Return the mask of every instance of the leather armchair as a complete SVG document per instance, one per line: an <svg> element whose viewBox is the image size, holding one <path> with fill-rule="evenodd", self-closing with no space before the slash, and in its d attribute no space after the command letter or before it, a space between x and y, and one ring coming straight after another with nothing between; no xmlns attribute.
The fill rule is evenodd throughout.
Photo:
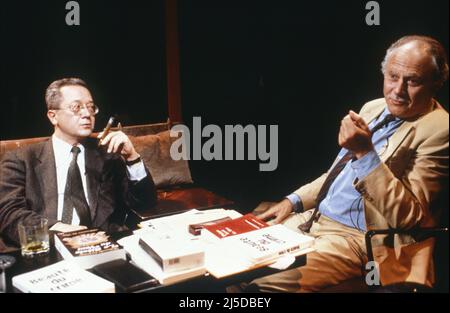
<svg viewBox="0 0 450 313"><path fill-rule="evenodd" d="M410 282L405 282L387 285L369 286L366 284L365 277L357 277L343 282L337 285L328 287L321 291L324 293L363 293L367 292L384 293L410 293L433 292L449 292L449 273L448 269L449 259L449 240L447 227L434 227L432 228L415 228L410 230L398 229L380 229L368 231L365 235L365 242L367 250L368 261L374 261L372 246L372 238L378 235L383 235L406 234L414 236L419 241L432 237L437 238L434 250L434 256L436 279L434 286L430 288L421 284Z"/></svg>
<svg viewBox="0 0 450 313"><path fill-rule="evenodd" d="M368 261L374 261L372 246L372 237L379 235L385 235L404 234L411 235L419 241L434 237L437 239L434 249L434 254L436 281L432 289L419 284L405 282L384 286L368 286L368 291L381 292L426 292L430 291L437 292L448 292L449 288L449 275L448 268L449 260L448 249L449 245L448 234L448 227L431 227L429 228L415 228L410 230L396 229L381 229L368 231L365 235L365 240L367 251Z"/></svg>

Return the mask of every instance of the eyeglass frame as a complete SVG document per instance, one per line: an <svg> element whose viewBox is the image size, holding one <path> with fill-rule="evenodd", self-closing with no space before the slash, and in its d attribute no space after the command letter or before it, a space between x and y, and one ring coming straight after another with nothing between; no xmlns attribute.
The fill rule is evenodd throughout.
<svg viewBox="0 0 450 313"><path fill-rule="evenodd" d="M78 101L74 101L76 102L72 102L69 107L65 108L54 108L51 110L68 110L75 114L76 115L80 115L80 113L82 109L86 109L92 117L98 114L99 112L99 108L95 103L91 102L84 104ZM87 105L92 104L92 108L95 111L91 112L89 106ZM77 107L78 107L78 109L74 109Z"/></svg>

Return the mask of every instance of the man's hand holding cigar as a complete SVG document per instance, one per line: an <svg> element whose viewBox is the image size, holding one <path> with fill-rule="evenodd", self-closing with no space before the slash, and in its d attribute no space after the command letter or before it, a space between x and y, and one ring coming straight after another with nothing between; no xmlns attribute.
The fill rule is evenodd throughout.
<svg viewBox="0 0 450 313"><path fill-rule="evenodd" d="M127 163L135 161L141 158L135 149L132 143L126 134L121 131L110 131L110 129L114 120L111 118L104 130L98 134L97 138L99 138L99 146L103 146L107 147L107 153L120 153L124 158Z"/></svg>

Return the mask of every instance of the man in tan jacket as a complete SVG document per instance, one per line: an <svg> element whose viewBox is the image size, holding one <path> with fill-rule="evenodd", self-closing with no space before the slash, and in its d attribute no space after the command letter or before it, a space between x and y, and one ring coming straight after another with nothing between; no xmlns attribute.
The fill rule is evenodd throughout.
<svg viewBox="0 0 450 313"><path fill-rule="evenodd" d="M367 262L367 253L364 242L364 232L373 229L397 228L408 229L420 226L433 226L439 224L439 212L442 208L432 206L448 178L449 138L449 114L432 98L448 77L448 64L445 51L441 44L432 38L421 36L406 36L394 43L387 51L382 67L384 78L384 98L371 101L364 105L359 114L352 111L342 120L338 140L342 150L328 172L293 193L260 215L264 219L274 218L275 223L281 222L295 230L315 237L315 252L308 254L307 265L253 281L251 286L257 286L260 291L274 291L291 292L316 291L354 277L362 276ZM382 284L408 281L431 285L434 280L432 253L434 243L433 239L417 242L410 235L377 237L373 240L375 261L378 267Z"/></svg>

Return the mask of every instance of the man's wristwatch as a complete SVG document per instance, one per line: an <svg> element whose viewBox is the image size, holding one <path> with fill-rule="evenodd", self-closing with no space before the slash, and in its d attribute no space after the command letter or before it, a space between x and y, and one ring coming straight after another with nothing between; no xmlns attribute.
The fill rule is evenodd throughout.
<svg viewBox="0 0 450 313"><path fill-rule="evenodd" d="M137 163L141 162L141 158L139 155L139 157L133 160L129 161L125 161L126 165L129 166L133 165Z"/></svg>

